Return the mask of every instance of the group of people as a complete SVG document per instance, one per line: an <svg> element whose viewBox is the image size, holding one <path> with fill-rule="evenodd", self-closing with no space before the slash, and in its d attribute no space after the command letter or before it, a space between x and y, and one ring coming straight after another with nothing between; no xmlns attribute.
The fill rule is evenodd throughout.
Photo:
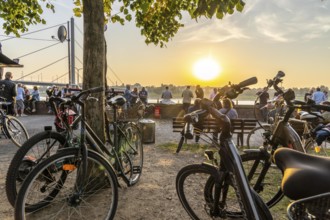
<svg viewBox="0 0 330 220"><path fill-rule="evenodd" d="M132 88L134 89L132 91L130 85L126 85L126 88L124 92L124 96L127 102L127 107L133 106L138 100L139 99L145 104L149 103L148 102L148 93L144 86L143 86L139 92L137 87Z"/></svg>
<svg viewBox="0 0 330 220"><path fill-rule="evenodd" d="M319 104L323 102L328 100L328 92L325 90L323 91L322 92L320 87L318 87L317 86L316 91L313 87L309 92L305 93L304 99L306 102L309 98L310 99L314 100L316 104Z"/></svg>
<svg viewBox="0 0 330 220"><path fill-rule="evenodd" d="M48 101L50 97L71 98L69 97L71 97L75 94L79 93L81 90L79 86L77 85L72 85L66 84L66 86L61 89L57 86L56 85L50 86L47 87L46 91L47 97L46 101L49 110L48 113L52 113L52 109Z"/></svg>
<svg viewBox="0 0 330 220"><path fill-rule="evenodd" d="M24 113L25 110L28 110L32 112L36 112L36 102L40 100L40 96L39 91L37 86L34 86L32 91L30 93L30 90L25 86L20 83L16 85L12 80L13 76L13 72L6 72L5 77L5 79L0 81L0 96L4 98L6 102L10 103L5 107L7 111L7 114L18 116L26 116Z"/></svg>

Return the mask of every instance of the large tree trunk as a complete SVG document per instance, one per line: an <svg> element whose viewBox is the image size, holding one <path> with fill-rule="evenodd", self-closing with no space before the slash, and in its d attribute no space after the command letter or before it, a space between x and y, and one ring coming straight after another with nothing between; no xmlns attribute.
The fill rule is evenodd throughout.
<svg viewBox="0 0 330 220"><path fill-rule="evenodd" d="M105 86L105 58L104 25L104 15L103 0L83 0L84 32L84 42L83 65L83 89L86 89L94 87ZM105 105L104 100L104 93L94 95L99 98L99 102L87 102L86 110L86 114L88 121L92 128L98 135L103 141L105 137L104 134L104 111Z"/></svg>

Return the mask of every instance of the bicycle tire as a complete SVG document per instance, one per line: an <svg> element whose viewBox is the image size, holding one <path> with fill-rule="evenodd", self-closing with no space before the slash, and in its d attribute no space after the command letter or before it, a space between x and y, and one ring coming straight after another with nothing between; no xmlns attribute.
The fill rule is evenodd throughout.
<svg viewBox="0 0 330 220"><path fill-rule="evenodd" d="M26 178L19 192L15 205L15 219L23 220L31 218L38 219L51 219L55 216L58 219L67 219L68 216L74 218L74 214L79 220L83 216L87 219L113 219L116 211L118 200L118 188L116 176L112 167L104 157L93 151L88 151L88 167L94 172L89 172L85 180L81 179L79 171L81 171L80 166L81 157L79 153L80 149L76 148L67 148L62 150L48 158L44 161L38 164ZM49 181L56 183L48 188L38 187L38 182ZM54 176L58 174L67 176L64 181L58 180ZM36 201L32 201L32 196L37 196ZM57 195L51 195L55 191ZM49 195L47 191L52 191Z"/></svg>
<svg viewBox="0 0 330 220"><path fill-rule="evenodd" d="M271 125L265 125L262 127L257 127L251 130L248 135L247 138L247 146L249 149L252 148L258 148L261 146L263 146L265 139L263 136L263 133L267 132L265 131L270 131Z"/></svg>
<svg viewBox="0 0 330 220"><path fill-rule="evenodd" d="M140 178L142 173L144 154L143 149L142 138L141 133L139 128L135 123L131 122L130 122L125 125L123 129L125 136L121 135L120 137L119 135L119 143L120 149L124 151L128 156L131 162L132 166L132 168L130 172L130 186L134 185L138 182Z"/></svg>
<svg viewBox="0 0 330 220"><path fill-rule="evenodd" d="M16 146L21 147L22 144L29 139L29 136L27 131L23 124L16 118L12 116L6 116L4 123L4 129L8 136Z"/></svg>
<svg viewBox="0 0 330 220"><path fill-rule="evenodd" d="M264 155L261 151L253 152L246 152L241 155L243 166L249 182L251 186L259 195L269 208L270 208L277 204L284 196L281 190L282 172L278 169L276 165L271 162L269 157ZM258 179L261 173L265 173L265 175L261 182L258 182ZM266 165L268 163L272 163L270 165L268 168Z"/></svg>
<svg viewBox="0 0 330 220"><path fill-rule="evenodd" d="M190 217L195 220L200 219L211 219L211 215L212 201L213 194L207 193L214 190L205 188L208 187L207 182L210 178L214 180L214 171L202 164L192 164L194 165L189 165L181 169L178 173L176 179L176 190L180 201L182 205ZM226 199L227 205L226 207L232 209L228 211L224 209L219 215L221 217L225 217L233 212L238 213L242 213L239 204L239 202L236 196L235 190L230 183L226 186L230 186L228 191L231 197ZM200 179L189 179L193 176L195 177L200 176ZM222 185L222 190L225 190L223 186ZM191 192L191 197L189 196ZM209 191L206 193L204 192Z"/></svg>
<svg viewBox="0 0 330 220"><path fill-rule="evenodd" d="M48 155L43 155L46 148L49 153L51 149L54 153L60 148L64 147L66 140L60 133L48 131L44 131L37 134L33 136L19 148L11 161L7 172L6 181L6 193L9 203L14 207L17 194L17 192L20 187L20 183L23 182L24 178L28 173L36 165L38 161L42 160L42 156L50 156ZM34 161L29 160L33 156ZM28 160L24 159L29 158ZM22 172L22 174L18 173Z"/></svg>
<svg viewBox="0 0 330 220"><path fill-rule="evenodd" d="M270 167L265 166L266 162L270 160L260 152L247 152L241 155L242 163L250 185L255 192L259 194L259 195L268 207L270 208L277 204L284 196L282 192L280 187L282 178L282 174L280 170L273 164L270 165ZM214 180L208 180L206 188L213 189ZM261 173L265 173L265 176L259 181L259 177Z"/></svg>
<svg viewBox="0 0 330 220"><path fill-rule="evenodd" d="M329 156L326 149L327 149L327 145L326 140L322 143L319 150L316 150L315 147L318 146L315 140L316 139L309 138L311 139L307 140L304 146L306 153L309 154L321 156Z"/></svg>

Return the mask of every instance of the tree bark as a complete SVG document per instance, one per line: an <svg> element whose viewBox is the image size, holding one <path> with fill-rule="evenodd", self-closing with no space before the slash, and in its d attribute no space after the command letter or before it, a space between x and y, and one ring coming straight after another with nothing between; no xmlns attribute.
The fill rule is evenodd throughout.
<svg viewBox="0 0 330 220"><path fill-rule="evenodd" d="M103 0L83 0L84 32L84 42L83 65L83 89L104 86L105 84L105 60L104 15ZM93 95L100 100L97 102L93 102L91 101L86 103L86 115L88 123L90 124L92 128L100 138L103 142L105 138L104 120L104 116L105 104L104 93L101 93Z"/></svg>

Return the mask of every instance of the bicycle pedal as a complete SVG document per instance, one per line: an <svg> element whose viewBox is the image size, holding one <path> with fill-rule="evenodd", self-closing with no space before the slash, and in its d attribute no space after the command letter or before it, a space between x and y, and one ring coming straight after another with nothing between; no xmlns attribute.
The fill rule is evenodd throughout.
<svg viewBox="0 0 330 220"><path fill-rule="evenodd" d="M141 166L133 166L133 174L139 174L143 171L142 170Z"/></svg>

